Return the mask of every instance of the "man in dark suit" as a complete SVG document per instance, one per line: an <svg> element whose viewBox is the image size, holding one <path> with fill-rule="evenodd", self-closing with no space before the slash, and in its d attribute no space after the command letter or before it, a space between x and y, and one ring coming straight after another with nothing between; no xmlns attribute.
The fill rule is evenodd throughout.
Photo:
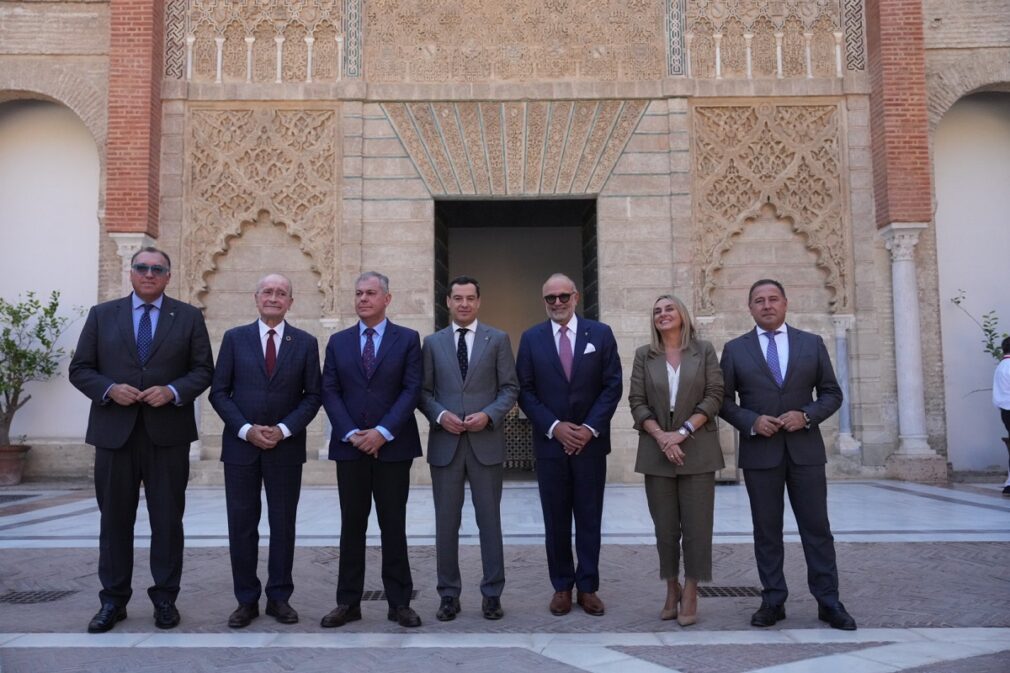
<svg viewBox="0 0 1010 673"><path fill-rule="evenodd" d="M578 591L577 602L588 615L600 616L605 612L602 600L598 597L602 507L606 474L606 457L610 450L610 422L622 393L622 372L614 336L608 325L574 315L579 296L573 280L562 274L553 274L543 286L543 295L549 320L528 329L521 337L517 358L517 371L520 387L519 405L532 423L538 482L545 525L545 539L549 572L555 592L548 606L553 615L565 615L571 610L573 585ZM571 544L571 523L574 515L578 566L574 566Z"/></svg>
<svg viewBox="0 0 1010 673"><path fill-rule="evenodd" d="M479 531L483 572L481 585L483 617L498 620L504 615L500 600L505 580L500 508L505 450L504 423L506 415L514 406L518 393L515 364L508 334L477 321L480 304L480 287L476 279L462 275L450 281L446 301L453 322L449 326L425 338L422 349L424 372L420 408L431 424L427 457L431 470L436 522L437 589L442 601L435 617L441 621L451 621L460 610L461 580L458 559L459 532L465 485L469 481Z"/></svg>
<svg viewBox="0 0 1010 673"><path fill-rule="evenodd" d="M254 297L259 316L256 322L228 330L222 340L209 399L225 424L222 439L222 451L234 592L239 604L227 620L230 628L243 628L259 615L258 601L263 588L257 574L261 489L265 488L270 529L266 614L285 624L297 623L298 615L288 602L293 590L292 570L294 557L297 507L300 493L302 466L306 459L306 428L321 407L319 347L316 337L287 323L284 319L294 300L290 280L281 274L268 274L258 282Z"/></svg>
<svg viewBox="0 0 1010 673"><path fill-rule="evenodd" d="M763 590L762 604L752 617L752 626L768 627L785 618L784 604L788 594L783 571L783 524L784 488L788 488L807 563L809 589L819 603L818 617L835 628L853 631L857 625L839 600L835 550L827 513L826 452L819 425L838 410L843 398L822 338L786 325L787 300L783 286L776 280L762 279L752 285L749 295L749 308L757 328L725 344L721 361L726 389L720 415L739 430L739 466L743 469L752 512L756 559Z"/></svg>
<svg viewBox="0 0 1010 673"><path fill-rule="evenodd" d="M139 500L139 485L143 483L151 527L150 563L154 585L148 589L157 628L176 627L181 619L175 605L182 571L184 538L182 522L189 471L189 444L198 438L193 401L210 385L214 362L207 332L200 310L163 294L172 274L168 254L150 246L137 252L131 260L131 295L91 307L68 371L71 383L92 400L86 442L95 446L95 489L101 515L99 565L101 608L88 625L88 632L106 632L127 616L126 606L132 594L134 524Z"/></svg>
<svg viewBox="0 0 1010 673"><path fill-rule="evenodd" d="M332 335L327 345L323 374L323 404L332 426L329 457L336 462L341 515L340 554L336 598L337 606L320 620L323 627L338 627L361 618L360 603L364 586L366 530L373 497L381 533L382 579L388 603L388 619L408 628L422 625L420 618L409 605L413 589L405 531L410 468L413 459L422 453L414 411L420 399L422 364L418 332L392 323L385 316L391 300L388 277L376 272L364 272L355 284L355 309L360 321L355 326Z"/></svg>

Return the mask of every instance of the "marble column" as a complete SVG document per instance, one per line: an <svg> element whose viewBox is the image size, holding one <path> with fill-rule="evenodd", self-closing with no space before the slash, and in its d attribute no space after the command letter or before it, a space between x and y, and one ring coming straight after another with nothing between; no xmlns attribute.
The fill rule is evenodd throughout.
<svg viewBox="0 0 1010 673"><path fill-rule="evenodd" d="M892 295L897 389L899 444L897 450L887 459L887 472L890 477L915 481L947 481L946 461L929 447L927 437L918 290L915 256L915 248L921 232L928 224L895 222L883 228L881 232L892 258Z"/></svg>
<svg viewBox="0 0 1010 673"><path fill-rule="evenodd" d="M836 377L843 394L843 403L839 411L839 421L838 450L841 455L859 461L861 449L861 443L853 436L851 415L852 403L850 396L850 364L848 334L855 321L855 315L833 315L832 320L834 329Z"/></svg>

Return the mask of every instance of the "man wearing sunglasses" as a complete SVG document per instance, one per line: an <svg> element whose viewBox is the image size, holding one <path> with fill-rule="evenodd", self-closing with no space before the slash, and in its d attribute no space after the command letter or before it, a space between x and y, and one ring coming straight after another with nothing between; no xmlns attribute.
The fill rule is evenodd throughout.
<svg viewBox="0 0 1010 673"><path fill-rule="evenodd" d="M574 314L579 297L574 281L561 273L552 275L543 285L543 298L549 320L529 328L521 337L517 358L517 373L520 386L519 405L532 422L537 476L545 525L545 540L549 572L554 592L549 604L550 613L559 616L571 611L573 586L578 590L577 602L588 615L603 616L604 604L598 596L602 509L606 472L606 457L610 450L610 422L622 394L622 373L616 342L609 326ZM571 543L571 524L574 515L578 566L574 564Z"/></svg>
<svg viewBox="0 0 1010 673"><path fill-rule="evenodd" d="M101 608L88 625L89 633L107 632L127 616L126 606L132 595L133 537L141 482L144 488L151 528L150 566L154 584L147 590L154 607L155 626L165 629L174 628L181 620L175 605L181 577L184 539L182 522L189 471L189 445L198 438L193 401L210 385L213 373L212 351L201 311L163 294L171 276L169 255L154 247L145 247L132 256L130 277L134 292L126 297L91 307L68 371L71 383L92 400L86 442L95 446L95 486L100 515L99 578L103 587L99 594Z"/></svg>

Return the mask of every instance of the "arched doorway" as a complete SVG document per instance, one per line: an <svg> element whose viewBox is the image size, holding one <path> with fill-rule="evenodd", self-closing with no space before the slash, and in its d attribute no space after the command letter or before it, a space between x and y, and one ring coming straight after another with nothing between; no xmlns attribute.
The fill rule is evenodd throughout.
<svg viewBox="0 0 1010 673"><path fill-rule="evenodd" d="M1001 331L1010 331L1010 188L1010 93L982 93L965 96L953 105L938 123L934 140L936 207L935 217L942 331L948 459L957 471L1007 469L1007 451L1001 440L1004 433L998 413L991 403L992 374L996 361L981 348L982 332L972 319L949 300L963 293L962 306L976 318L993 309L1001 318Z"/></svg>
<svg viewBox="0 0 1010 673"><path fill-rule="evenodd" d="M69 315L74 305L86 308L95 303L98 293L100 159L94 138L81 120L70 109L56 103L32 100L19 100L0 104L0 225L0 294L10 300L31 289L44 298L53 290L60 290L62 312ZM66 379L67 362L62 363L61 376L47 383L29 385L32 401L17 414L12 434L28 436L30 443L80 443L86 430L88 402ZM74 348L84 321L77 319L61 342L68 353Z"/></svg>

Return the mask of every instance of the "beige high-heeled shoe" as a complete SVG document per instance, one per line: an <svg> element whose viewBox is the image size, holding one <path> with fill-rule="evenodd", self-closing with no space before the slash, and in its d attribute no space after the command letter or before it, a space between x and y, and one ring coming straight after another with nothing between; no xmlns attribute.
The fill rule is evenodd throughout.
<svg viewBox="0 0 1010 673"><path fill-rule="evenodd" d="M660 614L660 620L667 621L677 619L678 615L678 606L680 599L680 585L678 583L674 585L674 594L673 607L671 608L663 607ZM667 599L669 602L669 589Z"/></svg>
<svg viewBox="0 0 1010 673"><path fill-rule="evenodd" d="M681 605L681 610L676 619L677 623L682 627L691 626L697 622L697 590L695 596L695 614L684 614ZM680 599L683 600L683 593L681 593Z"/></svg>

